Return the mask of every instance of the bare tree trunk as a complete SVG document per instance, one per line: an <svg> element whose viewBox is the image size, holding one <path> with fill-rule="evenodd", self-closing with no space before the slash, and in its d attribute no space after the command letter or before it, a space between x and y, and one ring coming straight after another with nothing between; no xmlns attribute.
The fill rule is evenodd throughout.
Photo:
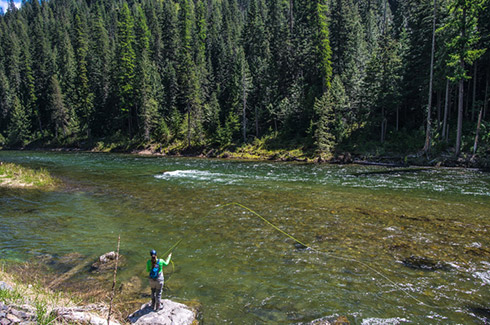
<svg viewBox="0 0 490 325"><path fill-rule="evenodd" d="M387 5L387 1L389 0L384 0L384 5L383 22L382 35L386 34L385 33L386 27L386 17Z"/></svg>
<svg viewBox="0 0 490 325"><path fill-rule="evenodd" d="M479 134L481 123L483 112L483 107L481 107L477 124L477 128L475 138L473 152L473 156L477 155L476 154L478 143Z"/></svg>
<svg viewBox="0 0 490 325"><path fill-rule="evenodd" d="M462 78L459 82L458 99L458 111L457 128L456 143L455 152L455 156L458 156L460 152L461 148L462 129L463 113L463 107L464 101L463 103L464 89L464 81ZM465 63L461 63L462 66Z"/></svg>
<svg viewBox="0 0 490 325"><path fill-rule="evenodd" d="M396 131L399 131L399 106L397 106L396 109Z"/></svg>
<svg viewBox="0 0 490 325"><path fill-rule="evenodd" d="M128 127L129 137L132 138L132 108L129 108L128 113Z"/></svg>
<svg viewBox="0 0 490 325"><path fill-rule="evenodd" d="M246 107L247 103L246 92L245 77L245 73L242 73L242 87L243 105L242 109L243 127L243 142L245 143L247 139L246 130L247 125L246 114Z"/></svg>
<svg viewBox="0 0 490 325"><path fill-rule="evenodd" d="M188 126L187 130L188 146L189 148L191 145L191 113L190 108L188 103L187 105L187 122Z"/></svg>
<svg viewBox="0 0 490 325"><path fill-rule="evenodd" d="M436 21L436 14L437 4L436 0L434 0L433 23L432 45L431 52L430 76L429 87L429 92L427 110L427 119L426 136L425 143L422 151L426 153L430 151L431 143L431 119L432 95L433 77L434 63L435 43Z"/></svg>
<svg viewBox="0 0 490 325"><path fill-rule="evenodd" d="M464 85L464 81L463 77L459 80L458 101L458 110L457 131L456 140L455 155L456 157L460 154L461 146L463 113ZM462 57L460 60L460 66L463 72L464 70L464 61ZM463 8L463 21L466 21L466 10L467 9ZM464 27L461 34L463 40L465 37L465 32Z"/></svg>
<svg viewBox="0 0 490 325"><path fill-rule="evenodd" d="M258 109L256 105L255 107L255 128L256 136L258 139L259 135L259 124Z"/></svg>
<svg viewBox="0 0 490 325"><path fill-rule="evenodd" d="M471 110L472 116L471 118L473 122L475 119L475 114L476 96L477 77L477 61L475 61L474 66L473 83L473 87L472 92L473 90L472 97L472 112Z"/></svg>
<svg viewBox="0 0 490 325"><path fill-rule="evenodd" d="M144 137L145 141L149 142L150 140L150 119L148 109L149 111L148 105L146 101L146 99L144 99L144 101L143 105L145 113L144 114Z"/></svg>
<svg viewBox="0 0 490 325"><path fill-rule="evenodd" d="M447 78L446 83L445 103L444 109L443 126L442 134L443 136L444 137L442 138L447 140L446 134L447 130L448 110L449 106L449 99L450 101L449 92L450 94L449 85L449 81Z"/></svg>
<svg viewBox="0 0 490 325"><path fill-rule="evenodd" d="M485 92L484 106L483 119L485 119L488 106L488 101L489 101L488 97L489 83L489 77L487 76Z"/></svg>
<svg viewBox="0 0 490 325"><path fill-rule="evenodd" d="M440 130L441 122L441 111L442 97L442 93L441 91L437 91L437 125L438 125L437 129Z"/></svg>
<svg viewBox="0 0 490 325"><path fill-rule="evenodd" d="M469 106L470 96L466 96L465 98L464 109L464 118L468 118L470 109ZM471 84L470 82L467 82L467 89L465 93L466 94L470 94Z"/></svg>
<svg viewBox="0 0 490 325"><path fill-rule="evenodd" d="M477 126L473 151L473 156L475 156L477 151L479 136L480 129L481 127L481 123L483 116L486 111L488 103L488 88L489 82L487 77L486 81L485 90L484 103L480 110ZM474 88L473 99L473 108L475 105L475 90ZM475 63L475 77L476 75L476 61ZM476 83L474 83L474 87L476 88Z"/></svg>
<svg viewBox="0 0 490 325"><path fill-rule="evenodd" d="M385 117L385 110L383 106L382 110L381 127L381 134L380 139L381 143L383 143L385 142L387 125L387 121Z"/></svg>

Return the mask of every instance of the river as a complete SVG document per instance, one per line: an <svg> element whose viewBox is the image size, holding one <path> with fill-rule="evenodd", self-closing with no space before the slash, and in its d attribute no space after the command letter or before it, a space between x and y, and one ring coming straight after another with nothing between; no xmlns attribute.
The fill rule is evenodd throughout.
<svg viewBox="0 0 490 325"><path fill-rule="evenodd" d="M173 255L173 266L166 267L168 281L163 296L178 301L196 301L200 304L204 321L209 324L301 323L324 317L346 316L352 324L447 323L479 324L488 321L490 304L490 174L474 170L452 169L432 169L394 172L384 167L348 165L324 165L166 157L148 157L122 154L0 151L0 160L35 168L43 167L64 183L54 191L0 188L0 258L11 261L27 261L47 255L60 258L75 253L83 257L96 256L115 249L119 233L121 237L121 253L127 260L118 274L119 283L135 286L135 298L145 300L149 291L145 277L145 264L151 248L162 253L182 238ZM306 249L248 210L236 205L224 206L235 202L251 209L288 234L311 247ZM78 282L91 276L81 273ZM423 265L414 266L411 262L421 260Z"/></svg>

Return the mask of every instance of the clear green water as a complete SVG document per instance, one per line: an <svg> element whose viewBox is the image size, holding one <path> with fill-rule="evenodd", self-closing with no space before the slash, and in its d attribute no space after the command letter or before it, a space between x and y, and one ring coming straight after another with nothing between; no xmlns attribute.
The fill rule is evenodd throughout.
<svg viewBox="0 0 490 325"><path fill-rule="evenodd" d="M201 303L205 322L209 324L298 323L329 316L344 315L354 324L439 323L479 324L487 321L490 304L490 174L456 169L427 170L411 173L355 174L386 170L380 167L311 165L283 163L245 162L187 158L144 157L115 154L24 152L0 151L0 160L45 168L67 184L55 191L0 189L0 259L30 259L46 254L61 256L75 252L88 256L96 256L115 249L118 234L121 234L121 251L128 261L118 274L120 282L140 280L139 297L148 293L144 270L149 249L163 252L180 238L184 239L174 253L175 271L171 276L165 296L178 301L196 300ZM294 242L246 211L237 207L215 208L230 202L238 202L256 211L292 235L327 254L295 248ZM412 269L403 265L402 260L413 255L447 263L448 270L427 271ZM352 259L365 263L382 273L418 299L431 306L422 305L375 272Z"/></svg>

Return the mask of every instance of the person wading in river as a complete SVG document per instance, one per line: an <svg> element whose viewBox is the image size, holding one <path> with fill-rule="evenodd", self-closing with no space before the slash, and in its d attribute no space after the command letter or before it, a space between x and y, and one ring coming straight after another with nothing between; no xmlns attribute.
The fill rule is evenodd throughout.
<svg viewBox="0 0 490 325"><path fill-rule="evenodd" d="M167 260L158 259L157 254L155 250L151 250L150 253L151 258L147 262L147 272L149 272L149 280L151 291L152 304L151 306L153 310L158 311L160 307L161 296L164 282L163 267L168 265L171 259L172 253L168 254Z"/></svg>

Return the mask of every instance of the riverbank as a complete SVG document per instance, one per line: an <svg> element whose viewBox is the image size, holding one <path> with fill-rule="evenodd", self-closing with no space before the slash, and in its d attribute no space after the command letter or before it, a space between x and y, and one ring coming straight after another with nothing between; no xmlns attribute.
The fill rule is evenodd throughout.
<svg viewBox="0 0 490 325"><path fill-rule="evenodd" d="M486 171L490 171L490 161L489 157L482 157L462 154L459 158L448 152L432 156L430 155L415 154L403 155L394 153L389 155L374 155L366 153L355 153L347 152L335 153L328 155L319 155L310 153L301 149L283 150L268 150L256 147L252 145L246 145L229 150L207 149L194 148L179 151L165 152L157 148L151 146L144 148L136 148L125 151L101 151L96 148L88 150L94 152L122 152L142 155L165 156L186 156L193 157L264 161L287 162L294 162L316 164L348 164L375 165L387 167L407 167L411 166L422 167L448 167L480 169Z"/></svg>
<svg viewBox="0 0 490 325"><path fill-rule="evenodd" d="M66 272L60 274L53 280L54 274L48 273L45 264L49 259L43 262L35 261L31 263L14 263L0 260L0 325L29 324L86 324L90 325L125 324L145 325L152 324L198 325L198 305L191 306L166 299L162 300L161 307L158 311L154 311L146 300L136 304L123 292L122 287L132 285L129 283L121 284L117 291L117 299L113 301L107 294L107 290L99 291L109 282L92 279L81 284L85 288L76 290L66 280L86 272L86 265L80 264ZM115 262L108 256L116 254L111 252L100 257L98 261L91 266L92 270L97 263L98 272L111 273ZM62 258L72 260L74 256L70 255ZM51 260L48 264L58 262ZM109 313L111 316L108 323Z"/></svg>
<svg viewBox="0 0 490 325"><path fill-rule="evenodd" d="M100 303L81 306L80 304L81 300L74 296L59 291L55 292L45 287L39 282L30 283L24 279L20 279L4 270L2 264L2 269L0 269L0 322L2 325L23 323L30 324L73 324L79 322L85 321L90 324L107 324L108 306ZM112 317L111 324L119 324L119 322Z"/></svg>
<svg viewBox="0 0 490 325"><path fill-rule="evenodd" d="M484 171L490 171L490 156L483 156L463 154L456 158L452 152L443 152L436 155L427 155L418 153L405 155L397 153L380 155L368 153L352 153L347 151L324 155L320 155L306 151L300 148L292 149L265 149L260 146L250 144L224 149L197 147L188 148L184 146L171 147L165 148L159 145L144 145L124 146L111 144L102 146L99 142L96 146L66 147L31 147L26 150L40 151L77 152L118 153L134 154L148 156L193 157L238 160L272 161L277 162L294 162L310 164L339 164L346 165L350 164L369 165L375 165L387 167L445 167L454 168L477 169ZM19 150L22 148L12 148L8 150Z"/></svg>
<svg viewBox="0 0 490 325"><path fill-rule="evenodd" d="M57 180L51 176L49 172L45 169L35 170L14 164L0 161L0 187L19 188L52 188L56 186Z"/></svg>

